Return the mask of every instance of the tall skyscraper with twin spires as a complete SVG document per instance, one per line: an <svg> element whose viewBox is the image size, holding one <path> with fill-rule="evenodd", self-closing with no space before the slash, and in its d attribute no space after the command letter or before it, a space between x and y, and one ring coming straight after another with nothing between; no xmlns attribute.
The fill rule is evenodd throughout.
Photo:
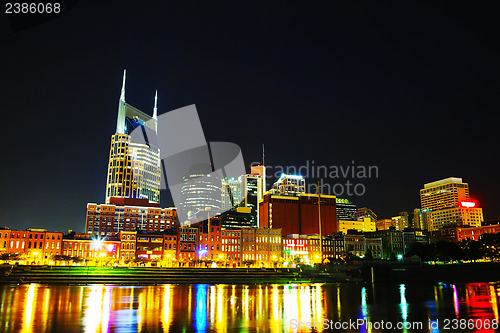
<svg viewBox="0 0 500 333"><path fill-rule="evenodd" d="M151 116L125 102L125 94L126 72L124 72L121 93L119 101L116 131L111 137L111 143L107 173L107 180L105 200L105 204L88 203L85 224L85 232L102 238L117 235L122 231L128 231L141 230L145 232L160 232L175 226L177 219L176 208L160 208L161 165L160 158L160 150L156 144L157 120L157 93L154 99L153 115Z"/></svg>
<svg viewBox="0 0 500 333"><path fill-rule="evenodd" d="M111 136L111 143L109 157L105 202L110 203L110 197L147 199L152 203L160 203L161 174L160 151L154 140L157 130L157 92L155 95L153 111L153 116L149 115L127 103L125 97L126 71L124 71L121 94L119 102L116 133ZM132 132L137 129L136 133L151 139L141 143L134 142Z"/></svg>

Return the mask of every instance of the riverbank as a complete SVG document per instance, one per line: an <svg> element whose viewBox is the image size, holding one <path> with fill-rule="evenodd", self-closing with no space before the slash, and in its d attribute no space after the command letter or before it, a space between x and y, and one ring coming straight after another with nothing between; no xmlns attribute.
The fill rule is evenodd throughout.
<svg viewBox="0 0 500 333"><path fill-rule="evenodd" d="M241 268L174 268L142 267L104 267L82 266L40 266L30 265L0 266L0 284L26 284L33 283L70 285L97 284L140 285L173 284L194 284L198 283L219 284L267 284L355 282L381 283L388 282L402 283L417 282L487 282L500 280L500 263L471 263L465 264L431 265L422 264L410 265L383 262L381 261L352 266L330 266L325 269L304 267L305 268L279 268L275 269Z"/></svg>
<svg viewBox="0 0 500 333"><path fill-rule="evenodd" d="M500 263L486 263L481 263L452 264L442 265L429 265L425 264L413 265L402 265L380 264L375 263L363 266L363 277L365 281L372 282L396 282L400 283L415 282L448 282L452 283L461 282L483 282L500 281Z"/></svg>
<svg viewBox="0 0 500 333"><path fill-rule="evenodd" d="M238 268L230 269L222 268L218 269L196 268L161 268L127 267L55 266L9 266L0 268L0 283L9 284L39 283L44 284L111 284L134 285L179 284L207 283L212 284L231 284L312 283L340 282L353 281L352 277L345 272L327 272L310 269L272 269ZM356 281L362 281L358 277Z"/></svg>

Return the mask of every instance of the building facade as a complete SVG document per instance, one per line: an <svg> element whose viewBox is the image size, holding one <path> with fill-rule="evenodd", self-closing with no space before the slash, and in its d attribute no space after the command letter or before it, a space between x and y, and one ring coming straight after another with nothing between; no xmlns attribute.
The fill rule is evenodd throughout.
<svg viewBox="0 0 500 333"><path fill-rule="evenodd" d="M282 249L282 245L281 241L282 237L282 230L274 228L241 228L241 255L242 265L246 266L261 267L276 267L281 264Z"/></svg>
<svg viewBox="0 0 500 333"><path fill-rule="evenodd" d="M404 230L404 229L409 227L408 214L400 214L400 215L392 217L391 219L392 221L392 226L396 228L396 230Z"/></svg>
<svg viewBox="0 0 500 333"><path fill-rule="evenodd" d="M394 227L393 220L391 219L381 219L376 222L376 229L379 230L387 230L391 227Z"/></svg>
<svg viewBox="0 0 500 333"><path fill-rule="evenodd" d="M11 231L9 228L5 227L1 227L0 230L0 254L7 253L9 252L9 247Z"/></svg>
<svg viewBox="0 0 500 333"><path fill-rule="evenodd" d="M293 267L298 264L307 264L310 262L309 251L309 238L305 235L294 234L290 234L283 238L283 253L284 265L287 266Z"/></svg>
<svg viewBox="0 0 500 333"><path fill-rule="evenodd" d="M311 194L301 193L297 196L287 196L275 195L269 192L265 194L259 210L261 227L270 228L278 228L282 229L283 234L299 234L303 235L310 234L319 234L319 223L318 194ZM336 204L336 200L335 196L327 195L321 195L321 213L322 235L329 235L337 231Z"/></svg>
<svg viewBox="0 0 500 333"><path fill-rule="evenodd" d="M64 236L62 242L62 256L69 257L73 260L85 265L107 265L110 261L119 260L120 240L118 237L109 237L106 239L95 238L88 234L77 233Z"/></svg>
<svg viewBox="0 0 500 333"><path fill-rule="evenodd" d="M438 230L442 228L447 226L460 225L467 225L473 227L480 227L483 220L483 214L481 208L459 206L459 207L450 208L434 210L430 210L428 213L428 230L433 231Z"/></svg>
<svg viewBox="0 0 500 333"><path fill-rule="evenodd" d="M156 266L162 260L164 243L164 233L145 233L141 232L137 233L136 240L136 258L154 261Z"/></svg>
<svg viewBox="0 0 500 333"><path fill-rule="evenodd" d="M198 163L191 166L183 177L181 189L181 197L180 208L188 220L195 220L197 213L209 210L215 215L221 212L222 204L222 180L216 176L212 169L212 165L207 163ZM179 221L182 223L186 221Z"/></svg>
<svg viewBox="0 0 500 333"><path fill-rule="evenodd" d="M375 222L371 219L367 217L352 221L354 220L339 220L338 232L339 231L345 233L349 230L354 230L362 232L368 232L375 231L376 229L376 222Z"/></svg>
<svg viewBox="0 0 500 333"><path fill-rule="evenodd" d="M241 266L241 230L227 229L222 229L221 234L222 243L221 247L224 258L224 263L225 267L235 268Z"/></svg>
<svg viewBox="0 0 500 333"><path fill-rule="evenodd" d="M126 261L134 260L136 258L135 253L136 255L136 243L137 231L120 231L118 237L120 241L120 250L119 252L121 260Z"/></svg>
<svg viewBox="0 0 500 333"><path fill-rule="evenodd" d="M483 220L482 209L477 207L475 202L470 200L469 189L468 184L463 182L461 178L455 178L451 177L430 183L424 184L424 188L420 190L421 206L422 210L426 210L427 230L434 231L449 226L453 226L468 225L474 227L480 227Z"/></svg>
<svg viewBox="0 0 500 333"><path fill-rule="evenodd" d="M455 226L445 227L439 230L431 232L430 236L432 242L444 241L455 242L459 242L467 239L475 241L479 241L483 234L493 234L500 233L500 223L495 225L490 225L478 227L464 226Z"/></svg>
<svg viewBox="0 0 500 333"><path fill-rule="evenodd" d="M326 263L330 262L330 259L334 258L334 242L331 236L322 236L322 243L320 246L320 239L318 234L313 234L311 235L307 235L308 242L308 256L311 264L317 264Z"/></svg>
<svg viewBox="0 0 500 333"><path fill-rule="evenodd" d="M147 232L161 232L175 226L177 221L177 212L175 208L160 208L158 204L150 203L145 199L118 198L112 197L109 204L105 204L87 203L86 224L85 229L87 233L104 238L104 237L117 235L122 231L132 231L139 230Z"/></svg>
<svg viewBox="0 0 500 333"><path fill-rule="evenodd" d="M357 209L355 213L354 214L354 218L358 219L359 218L364 218L366 217L371 219L376 222L378 219L376 214L370 209L366 207L362 207L362 208Z"/></svg>
<svg viewBox="0 0 500 333"><path fill-rule="evenodd" d="M460 202L469 200L469 188L468 184L463 182L461 178L455 178L451 177L445 179L425 184L423 189L420 190L421 208L434 210L458 207Z"/></svg>
<svg viewBox="0 0 500 333"><path fill-rule="evenodd" d="M351 221L355 219L353 214L355 214L357 209L355 204L349 200L348 199L340 198L336 197L336 210L337 220Z"/></svg>

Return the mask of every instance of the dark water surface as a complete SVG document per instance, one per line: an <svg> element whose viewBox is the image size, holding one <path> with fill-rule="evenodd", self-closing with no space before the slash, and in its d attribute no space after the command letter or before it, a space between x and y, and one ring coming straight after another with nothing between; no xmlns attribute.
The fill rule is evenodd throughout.
<svg viewBox="0 0 500 333"><path fill-rule="evenodd" d="M203 332L207 331L228 332L490 332L498 332L500 283L442 284L432 284L324 284L272 285L205 285L114 286L110 285L66 286L28 285L0 286L0 332Z"/></svg>

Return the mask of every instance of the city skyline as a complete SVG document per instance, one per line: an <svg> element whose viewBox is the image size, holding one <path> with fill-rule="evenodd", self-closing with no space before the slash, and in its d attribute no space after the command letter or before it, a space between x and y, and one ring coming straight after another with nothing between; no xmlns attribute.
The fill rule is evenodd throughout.
<svg viewBox="0 0 500 333"><path fill-rule="evenodd" d="M261 159L262 144L266 145L266 164L299 167L309 161L325 166L373 165L378 167L378 178L362 180L367 193L360 197L342 196L362 207L369 207L382 219L419 207L419 191L424 184L448 177L462 177L470 184L474 199L483 208L485 220L500 215L497 205L500 180L495 175L495 152L498 145L491 114L498 108L496 75L500 68L496 62L498 50L491 42L496 23L482 17L492 14L474 9L438 7L431 13L423 7L412 8L403 21L395 14L398 9L376 8L371 5L345 5L343 19L334 6L325 11L291 6L285 10L289 18L274 20L272 13L282 10L271 5L263 13L247 8L224 8L220 13L208 7L189 18L187 8L162 6L150 18L140 17L143 27L120 24L120 19L134 15L126 6L119 8L105 4L92 29L85 24L90 8L87 4L80 4L57 20L14 34L4 24L5 63L14 64L5 70L2 82L2 99L8 111L23 118L19 126L8 126L1 137L7 142L2 174L9 175L2 184L0 223L15 229L45 227L51 230L81 229L84 221L86 202L103 202L110 135L114 132L122 69L128 68L127 99L141 110L152 110L153 92L158 89L158 115L192 103L197 105L207 139L234 142L242 148L246 166ZM169 207L168 196L162 193L162 207ZM416 24L422 15L428 17L425 26ZM218 23L208 17L219 17ZM118 15L108 16L114 10Z"/></svg>
<svg viewBox="0 0 500 333"><path fill-rule="evenodd" d="M7 332L112 331L163 332L252 331L265 332L345 330L350 331L498 331L500 324L500 179L497 175L499 138L495 114L500 110L500 47L497 42L500 26L496 6L484 3L364 1L348 2L191 2L112 0L98 3L64 0L55 2L6 2L0 21L1 60L0 93L3 112L0 201L0 260L1 328Z"/></svg>

